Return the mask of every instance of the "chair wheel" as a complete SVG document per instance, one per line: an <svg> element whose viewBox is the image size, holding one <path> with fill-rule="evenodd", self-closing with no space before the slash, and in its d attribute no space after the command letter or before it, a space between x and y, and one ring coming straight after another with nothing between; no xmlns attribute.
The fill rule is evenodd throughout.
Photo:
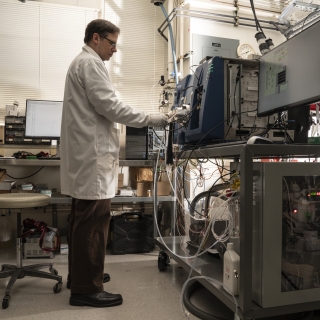
<svg viewBox="0 0 320 320"><path fill-rule="evenodd" d="M62 282L58 282L53 288L54 293L59 293L61 291L62 287Z"/></svg>
<svg viewBox="0 0 320 320"><path fill-rule="evenodd" d="M58 275L58 271L56 269L52 268L51 268L48 270L52 273L50 274L57 275Z"/></svg>
<svg viewBox="0 0 320 320"><path fill-rule="evenodd" d="M166 271L168 266L170 266L169 261L170 263L170 259L169 257L164 251L160 251L159 253L158 260L158 269L161 271Z"/></svg>
<svg viewBox="0 0 320 320"><path fill-rule="evenodd" d="M11 297L8 295L7 295L3 298L2 307L4 309L8 308L10 299Z"/></svg>

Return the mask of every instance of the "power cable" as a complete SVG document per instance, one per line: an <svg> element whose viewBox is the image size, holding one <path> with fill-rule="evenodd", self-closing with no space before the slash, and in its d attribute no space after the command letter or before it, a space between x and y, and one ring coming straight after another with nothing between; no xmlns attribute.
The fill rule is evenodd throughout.
<svg viewBox="0 0 320 320"><path fill-rule="evenodd" d="M256 15L254 4L253 0L250 0L250 3L254 17L256 25L256 29L258 32L260 28L260 30L264 36L265 39L266 37L262 28L261 27L260 23Z"/></svg>
<svg viewBox="0 0 320 320"><path fill-rule="evenodd" d="M19 180L20 179L25 179L33 176L43 169L44 167L43 165L41 168L34 173L28 176L19 178L10 176L8 173L7 176L13 179Z"/></svg>

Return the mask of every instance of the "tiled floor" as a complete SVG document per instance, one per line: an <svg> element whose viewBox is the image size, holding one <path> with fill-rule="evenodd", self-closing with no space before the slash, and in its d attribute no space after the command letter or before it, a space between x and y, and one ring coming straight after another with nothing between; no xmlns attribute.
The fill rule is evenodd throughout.
<svg viewBox="0 0 320 320"><path fill-rule="evenodd" d="M121 293L124 301L122 305L110 308L75 307L69 305L70 291L65 288L67 272L67 255L58 255L53 259L31 259L23 260L24 265L48 262L53 262L55 267L63 278L64 283L62 291L56 294L52 291L55 281L28 277L18 280L11 291L11 299L9 307L5 309L0 308L0 319L21 320L72 320L78 319L147 320L175 320L186 319L180 305L180 295L183 284L187 278L188 274L171 259L171 265L166 272L159 272L157 265L158 250L145 254L112 255L108 251L105 263L105 269L111 276L111 281L105 285L105 290L112 293ZM219 305L219 301L204 289L196 294L195 300L209 311L219 306L219 316L224 317L228 315L228 319L233 319L232 313L224 311L225 306ZM7 263L16 264L15 247L7 249L0 249L0 264ZM2 303L5 287L9 279L0 279L0 302ZM187 316L192 320L199 319L192 315ZM319 320L320 317L314 317L313 320ZM282 317L281 319L286 320L290 317Z"/></svg>
<svg viewBox="0 0 320 320"><path fill-rule="evenodd" d="M157 265L158 249L148 254L112 255L110 253L106 255L105 270L111 275L111 281L105 285L105 290L112 293L121 293L124 301L122 305L110 308L73 307L69 305L70 291L65 287L67 272L67 255L58 255L53 259L29 259L23 260L24 265L48 262L53 262L56 269L63 278L64 283L62 291L56 295L52 289L56 282L51 280L27 277L16 282L11 291L11 299L9 307L5 309L0 308L0 319L47 320L53 319L57 320L78 319L127 319L149 319L184 319L180 304L180 296L181 288L187 276L186 272L173 261L167 272L159 272ZM14 247L7 249L0 249L0 264L7 263L16 264ZM2 304L5 288L9 278L0 279L0 300ZM197 319L191 315L190 319Z"/></svg>

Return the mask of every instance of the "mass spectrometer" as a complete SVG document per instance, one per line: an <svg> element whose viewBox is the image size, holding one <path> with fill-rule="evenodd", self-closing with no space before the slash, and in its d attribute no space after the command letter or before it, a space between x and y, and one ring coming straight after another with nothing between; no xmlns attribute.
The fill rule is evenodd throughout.
<svg viewBox="0 0 320 320"><path fill-rule="evenodd" d="M258 102L259 72L259 61L218 57L213 57L203 63L195 69L194 73L181 80L176 89L173 110L178 116L178 120L175 126L174 137L174 142L183 145L203 145L234 141L241 141L245 142L252 136L264 136L275 142L289 141L302 143L307 142L307 134L309 126L309 106L297 109L291 109L286 113L281 115L282 126L275 125L279 120L279 115L258 116L257 112Z"/></svg>
<svg viewBox="0 0 320 320"><path fill-rule="evenodd" d="M180 127L176 128L176 141L180 144L200 144L215 143L229 141L242 140L246 141L250 136L255 135L262 134L267 126L272 121L266 117L260 118L257 117L258 86L259 74L259 62L252 60L235 59L218 57L214 57L206 61L197 68L192 75L189 75L178 84L175 95L174 110L186 109L184 118L180 118Z"/></svg>

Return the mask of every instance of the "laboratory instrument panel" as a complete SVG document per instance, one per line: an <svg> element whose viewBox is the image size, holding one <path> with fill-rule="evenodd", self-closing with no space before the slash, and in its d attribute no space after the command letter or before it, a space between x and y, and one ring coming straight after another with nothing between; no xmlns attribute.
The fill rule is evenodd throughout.
<svg viewBox="0 0 320 320"><path fill-rule="evenodd" d="M318 163L262 162L253 164L253 257L252 261L253 267L253 301L263 307L273 307L298 303L317 301L320 293L320 179ZM239 238L241 231L239 227L239 205L235 211L235 205L229 209L233 216L234 226L229 242L235 243L235 247L239 249ZM239 163L231 163L231 170L239 171Z"/></svg>
<svg viewBox="0 0 320 320"><path fill-rule="evenodd" d="M320 66L318 62L318 53L320 49L320 43L317 39L320 31L320 21L307 28L297 35L284 42L260 58L260 67L258 115L268 115L291 108L313 103L320 100L320 80L319 76L320 70Z"/></svg>
<svg viewBox="0 0 320 320"><path fill-rule="evenodd" d="M153 159L158 156L158 152L161 159L164 157L165 143L165 130L162 128L145 127L141 128L136 128L123 125L120 125L120 159L135 160L142 160Z"/></svg>

